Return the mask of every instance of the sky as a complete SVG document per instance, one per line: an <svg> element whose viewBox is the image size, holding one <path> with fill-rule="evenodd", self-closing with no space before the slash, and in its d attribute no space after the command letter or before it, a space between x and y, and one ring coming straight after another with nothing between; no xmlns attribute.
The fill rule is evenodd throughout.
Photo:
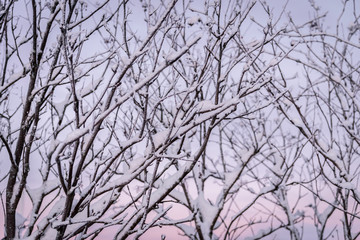
<svg viewBox="0 0 360 240"><path fill-rule="evenodd" d="M306 22L309 18L313 17L309 10L310 9L310 5L309 1L300 1L296 0L282 1L274 1L267 1L273 11L275 16L282 10L281 6L287 2L287 7L284 16L282 20L283 24L287 24L287 14L291 15L295 23L301 23ZM339 15L342 11L340 1L334 1L318 0L314 3L319 6L321 10L325 9L327 12L327 16L323 24L325 24L330 32L335 32L336 28L336 21ZM131 15L129 21L132 28L141 34L146 34L147 30L144 28L144 24L141 13L142 9L138 0L134 2L134 15ZM161 228L156 228L149 231L139 239L160 239L162 234L166 234L167 238L165 239L180 239L178 236L176 231L169 227L165 227ZM266 23L268 20L264 14L259 4L258 3L250 14L249 18L252 17L262 23ZM252 24L246 32L244 38L248 41L258 38L257 32L259 27L254 24ZM306 229L304 232L305 234L303 239L309 239L315 234L311 221L306 221L304 228ZM20 209L26 212L29 210L30 205L28 205L29 199L24 197L20 203ZM342 17L345 23L347 23L352 20L351 9L347 8ZM3 177L8 167L6 162L1 161L0 177ZM294 72L295 75L297 64L287 63L288 73ZM215 182L214 185L209 187L209 195L216 195L217 186ZM174 209L172 214L178 217L183 214L186 216L184 213L184 209ZM275 239L288 239L288 235L282 235L280 231ZM35 176L31 178L31 183L35 186L39 180ZM0 226L4 225L4 219L2 213L0 213ZM96 41L89 43L90 47L98 47ZM13 97L23 96L25 91L19 90L18 95ZM58 93L60 103L65 94ZM6 159L6 155L3 151L0 155L2 159ZM1 182L0 185L1 190L5 188L5 182ZM200 4L194 3L195 7L203 8ZM0 238L4 234L0 228ZM344 25L339 28L346 28L350 25ZM193 17L194 13L189 13L189 17ZM104 237L109 233L104 231L103 235ZM217 154L217 150L214 150L214 155ZM28 54L25 50L22 54ZM237 74L236 70L233 74ZM297 80L302 82L302 79ZM194 27L195 31L196 33L196 27ZM51 36L55 38L57 36ZM63 137L66 138L65 134Z"/></svg>

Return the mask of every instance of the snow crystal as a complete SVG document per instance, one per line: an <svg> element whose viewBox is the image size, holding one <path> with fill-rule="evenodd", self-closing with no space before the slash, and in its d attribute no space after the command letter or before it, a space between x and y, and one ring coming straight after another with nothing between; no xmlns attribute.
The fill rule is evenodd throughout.
<svg viewBox="0 0 360 240"><path fill-rule="evenodd" d="M335 150L334 149L330 149L327 153L327 157L333 160L336 160L337 158L337 154Z"/></svg>
<svg viewBox="0 0 360 240"><path fill-rule="evenodd" d="M60 142L58 140L54 139L53 138L50 142L48 152L50 153L54 151Z"/></svg>
<svg viewBox="0 0 360 240"><path fill-rule="evenodd" d="M69 92L61 102L55 102L53 105L60 118L62 118L63 114L64 114L64 110L69 99Z"/></svg>
<svg viewBox="0 0 360 240"><path fill-rule="evenodd" d="M191 85L187 90L187 92L192 92L196 90L198 86L197 84L193 84L195 85Z"/></svg>
<svg viewBox="0 0 360 240"><path fill-rule="evenodd" d="M297 41L296 40L292 40L290 43L291 46L295 46L297 43Z"/></svg>
<svg viewBox="0 0 360 240"><path fill-rule="evenodd" d="M56 76L61 73L62 68L61 67L57 67L55 68L54 68L52 76L54 76L52 77ZM55 79L56 78L52 79L55 80Z"/></svg>
<svg viewBox="0 0 360 240"><path fill-rule="evenodd" d="M351 128L352 126L352 121L349 117L348 119L342 122L342 125L348 128Z"/></svg>
<svg viewBox="0 0 360 240"><path fill-rule="evenodd" d="M185 224L179 224L178 227L181 228L181 229L185 234L189 236L194 235L196 234L196 230L195 228Z"/></svg>
<svg viewBox="0 0 360 240"><path fill-rule="evenodd" d="M67 136L64 142L69 143L74 141L78 139L82 136L85 135L88 131L88 129L86 128L80 128L82 129L77 129L73 131L69 134Z"/></svg>
<svg viewBox="0 0 360 240"><path fill-rule="evenodd" d="M97 201L95 201L91 202L90 212L91 214L95 215L102 212L102 211L108 202L110 201L113 194L111 191L106 193Z"/></svg>
<svg viewBox="0 0 360 240"><path fill-rule="evenodd" d="M86 95L94 91L96 87L100 84L101 80L102 82L104 78L102 77L97 78L99 79L93 80L86 86L80 89L79 93L81 93L78 95L82 96Z"/></svg>
<svg viewBox="0 0 360 240"><path fill-rule="evenodd" d="M339 99L342 109L345 110L345 111L349 109L349 104L348 106L347 100L343 94L340 94L339 97Z"/></svg>
<svg viewBox="0 0 360 240"><path fill-rule="evenodd" d="M183 149L184 149L186 153L191 153L191 142L189 138L187 137L186 137L183 144Z"/></svg>
<svg viewBox="0 0 360 240"><path fill-rule="evenodd" d="M53 216L61 213L64 207L65 203L65 197L62 196L58 198L58 200L51 209L47 215L50 217L54 217Z"/></svg>
<svg viewBox="0 0 360 240"><path fill-rule="evenodd" d="M143 165L146 160L146 158L140 157L138 158L137 158L131 161L130 161L129 165L130 164L128 171L129 172L133 172L137 169L142 165Z"/></svg>
<svg viewBox="0 0 360 240"><path fill-rule="evenodd" d="M234 170L230 172L226 172L225 175L225 187L230 187L230 185L234 183L236 181L239 174L242 168L240 166L234 169Z"/></svg>
<svg viewBox="0 0 360 240"><path fill-rule="evenodd" d="M278 62L277 58L273 58L269 63L269 65L270 67L275 66Z"/></svg>
<svg viewBox="0 0 360 240"><path fill-rule="evenodd" d="M201 22L201 18L199 16L195 16L190 18L187 20L188 25L192 26L193 25L199 22Z"/></svg>
<svg viewBox="0 0 360 240"><path fill-rule="evenodd" d="M261 239L261 238L265 236L269 233L273 231L272 228L269 228L265 230L262 229L257 232L257 234L252 237L246 237L245 240Z"/></svg>
<svg viewBox="0 0 360 240"><path fill-rule="evenodd" d="M277 151L274 155L275 161L275 163L273 167L272 168L273 173L278 176L282 176L283 172L283 169L282 171L281 167L283 163L283 159Z"/></svg>
<svg viewBox="0 0 360 240"><path fill-rule="evenodd" d="M354 196L356 200L356 201L360 201L360 193L356 188L352 191L354 192Z"/></svg>
<svg viewBox="0 0 360 240"><path fill-rule="evenodd" d="M155 149L159 147L161 144L165 143L167 137L169 133L169 130L166 130L159 132L153 135L152 138L154 145ZM149 144L145 150L144 155L149 155L151 151L152 145L153 144Z"/></svg>
<svg viewBox="0 0 360 240"><path fill-rule="evenodd" d="M49 180L43 183L39 188L29 189L28 193L33 203L35 203L40 199L42 194L46 195L47 194L55 189L59 186L59 182L55 179L51 180Z"/></svg>
<svg viewBox="0 0 360 240"><path fill-rule="evenodd" d="M125 141L121 141L120 144L121 147L124 148L132 145L140 141L141 141L141 137L140 139L137 135L136 137L134 137L130 139Z"/></svg>
<svg viewBox="0 0 360 240"><path fill-rule="evenodd" d="M77 78L81 77L81 76L83 73L83 69L79 68L75 69L74 70L74 74L75 78Z"/></svg>
<svg viewBox="0 0 360 240"><path fill-rule="evenodd" d="M357 188L350 182L343 182L339 184L339 186L345 189L347 189L351 190Z"/></svg>
<svg viewBox="0 0 360 240"><path fill-rule="evenodd" d="M334 75L330 78L332 78L332 80L340 84L341 82L341 77L338 75Z"/></svg>
<svg viewBox="0 0 360 240"><path fill-rule="evenodd" d="M243 67L243 72L248 71L250 67L250 63L246 63Z"/></svg>
<svg viewBox="0 0 360 240"><path fill-rule="evenodd" d="M330 150L326 152L326 157L335 162L335 163L341 172L345 171L344 170L343 167L343 163L338 157L338 155L334 149L330 149Z"/></svg>
<svg viewBox="0 0 360 240"><path fill-rule="evenodd" d="M67 36L69 44L73 44L80 36L81 34L85 32L85 30L80 30L82 31L69 31L67 32Z"/></svg>
<svg viewBox="0 0 360 240"><path fill-rule="evenodd" d="M251 47L255 47L260 43L262 42L258 40L254 40L246 44L248 47L253 48Z"/></svg>
<svg viewBox="0 0 360 240"><path fill-rule="evenodd" d="M24 77L24 71L20 71L18 72L13 74L9 77L8 82L10 82L10 83L19 79L23 77Z"/></svg>
<svg viewBox="0 0 360 240"><path fill-rule="evenodd" d="M255 150L253 149L255 148L250 148L249 150L241 151L240 155L241 157L242 162L245 163L249 160L249 158L253 155Z"/></svg>
<svg viewBox="0 0 360 240"><path fill-rule="evenodd" d="M301 128L305 128L304 127L303 121L299 118L293 118L291 119L294 125Z"/></svg>
<svg viewBox="0 0 360 240"><path fill-rule="evenodd" d="M334 207L330 205L324 210L324 212L318 215L318 219L321 225L324 225L326 220L331 212L332 212Z"/></svg>
<svg viewBox="0 0 360 240"><path fill-rule="evenodd" d="M121 59L122 63L123 61L123 65L130 65L131 61L132 60L127 57L129 56L125 56L121 57Z"/></svg>
<svg viewBox="0 0 360 240"><path fill-rule="evenodd" d="M177 172L166 179L158 190L157 190L151 195L150 204L151 205L157 202L162 195L166 193L169 188L170 188L179 181L180 177L184 174L184 172L188 171L192 164L190 163L192 162L188 162L188 163L180 168Z"/></svg>
<svg viewBox="0 0 360 240"><path fill-rule="evenodd" d="M52 228L48 227L47 227L44 232L41 236L42 239L53 239L55 235L56 236L57 234L57 229Z"/></svg>
<svg viewBox="0 0 360 240"><path fill-rule="evenodd" d="M177 58L177 57L179 53L172 48L171 48L167 54L164 54L164 58L168 61L170 61Z"/></svg>
<svg viewBox="0 0 360 240"><path fill-rule="evenodd" d="M357 24L352 22L352 24L351 22L348 26L349 31L354 31L355 32L359 27L360 29L360 24Z"/></svg>
<svg viewBox="0 0 360 240"><path fill-rule="evenodd" d="M204 198L204 194L201 192L198 197L196 202L197 202L198 209L200 210L202 217L203 221L201 225L201 227L204 233L204 235L209 236L210 230L210 226L213 221L215 218L219 209L216 207L212 205Z"/></svg>
<svg viewBox="0 0 360 240"><path fill-rule="evenodd" d="M17 227L24 225L25 221L27 221L27 218L22 215L18 212L16 210L16 226L19 226Z"/></svg>
<svg viewBox="0 0 360 240"><path fill-rule="evenodd" d="M318 145L321 149L326 151L328 149L328 145L323 141L321 140L317 140Z"/></svg>
<svg viewBox="0 0 360 240"><path fill-rule="evenodd" d="M267 186L262 188L261 188L259 192L259 195L264 194L270 192L274 190L274 187L272 186Z"/></svg>
<svg viewBox="0 0 360 240"><path fill-rule="evenodd" d="M114 64L111 66L111 70L114 72L118 71L117 70L118 65Z"/></svg>
<svg viewBox="0 0 360 240"><path fill-rule="evenodd" d="M216 108L216 104L215 106L210 100L205 100L198 103L198 111L201 112L205 112L210 111Z"/></svg>
<svg viewBox="0 0 360 240"><path fill-rule="evenodd" d="M156 31L157 27L156 29L156 26L151 26L148 28L148 32L147 30L148 34L154 33L152 32Z"/></svg>

